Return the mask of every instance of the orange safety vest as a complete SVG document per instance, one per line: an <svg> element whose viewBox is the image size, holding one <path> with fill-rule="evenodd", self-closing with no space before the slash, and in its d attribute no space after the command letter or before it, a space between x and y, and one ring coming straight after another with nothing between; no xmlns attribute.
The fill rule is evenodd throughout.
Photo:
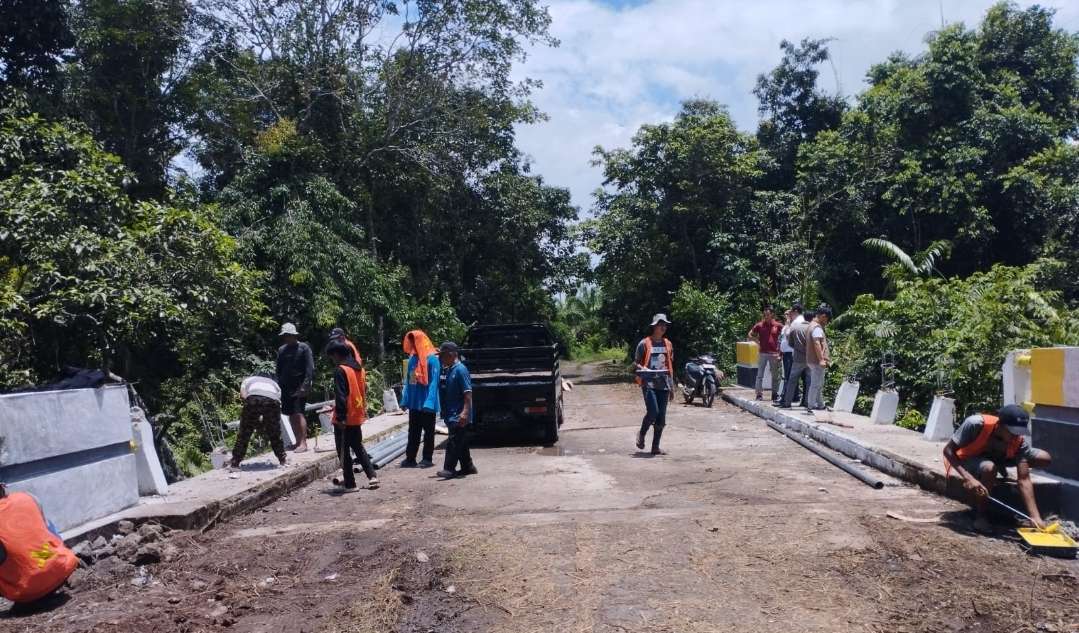
<svg viewBox="0 0 1079 633"><path fill-rule="evenodd" d="M345 365L338 366L344 371L348 382L349 390L345 426L360 426L366 421L366 383L364 370L357 370Z"/></svg>
<svg viewBox="0 0 1079 633"><path fill-rule="evenodd" d="M956 457L963 460L980 455L984 452L999 422L998 416L983 413L981 416L983 420L983 426L979 434L973 442L957 449L955 453ZM1009 460L1016 456L1022 445L1023 437L1014 435L1006 447L1005 456ZM946 475L950 474L951 464L945 459L945 465Z"/></svg>
<svg viewBox="0 0 1079 633"><path fill-rule="evenodd" d="M42 511L32 496L23 492L15 492L0 500L0 540L6 552L6 559L0 565L0 595L15 603L31 602L44 597L60 587L77 567L78 561L74 553L66 547L61 539L49 531Z"/></svg>
<svg viewBox="0 0 1079 633"><path fill-rule="evenodd" d="M674 377L673 350L673 346L668 338L664 338L664 344L667 350L666 361L668 371L672 378ZM643 338L644 347L643 364L647 365L650 360L653 345L651 336ZM638 375L635 380L638 385L642 385L643 381L642 377Z"/></svg>

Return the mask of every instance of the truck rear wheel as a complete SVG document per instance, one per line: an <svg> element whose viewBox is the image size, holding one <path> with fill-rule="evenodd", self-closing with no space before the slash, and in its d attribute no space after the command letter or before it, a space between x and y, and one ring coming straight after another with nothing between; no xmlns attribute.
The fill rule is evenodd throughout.
<svg viewBox="0 0 1079 633"><path fill-rule="evenodd" d="M563 408L562 401L559 399L555 415L546 423L544 440L546 445L552 445L558 442L559 435L559 428L563 421Z"/></svg>

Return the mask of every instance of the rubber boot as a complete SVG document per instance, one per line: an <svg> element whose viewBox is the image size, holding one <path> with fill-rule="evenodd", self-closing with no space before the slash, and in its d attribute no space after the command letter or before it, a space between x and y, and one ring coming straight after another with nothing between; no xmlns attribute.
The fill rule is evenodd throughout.
<svg viewBox="0 0 1079 633"><path fill-rule="evenodd" d="M656 425L653 429L653 435L651 451L652 455L664 455L667 453L660 448L660 442L664 427Z"/></svg>
<svg viewBox="0 0 1079 633"><path fill-rule="evenodd" d="M643 420L641 428L636 438L636 447L640 450L644 450L645 446L645 436L649 427L651 423L647 416Z"/></svg>

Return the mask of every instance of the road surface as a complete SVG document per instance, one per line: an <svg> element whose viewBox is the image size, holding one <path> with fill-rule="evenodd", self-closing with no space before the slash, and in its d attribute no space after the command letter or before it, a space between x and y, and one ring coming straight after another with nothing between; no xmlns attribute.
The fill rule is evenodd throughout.
<svg viewBox="0 0 1079 633"><path fill-rule="evenodd" d="M965 507L888 479L884 490L875 491L766 427L762 421L718 401L713 409L672 404L664 445L671 455L655 458L639 455L632 443L643 409L637 389L599 365L567 368L577 387L566 396L566 423L557 447L520 446L474 449L479 476L440 482L432 470L384 470L382 490L335 496L319 481L261 510L201 534L177 534L170 541L184 552L177 560L137 569L116 563L96 566L70 593L69 601L46 612L0 618L0 631L83 632L265 631L347 633L503 631L509 633L779 631L1079 631L1079 568L1076 563L1029 557L1012 540L972 535ZM887 519L889 509L914 518L942 517L939 525Z"/></svg>

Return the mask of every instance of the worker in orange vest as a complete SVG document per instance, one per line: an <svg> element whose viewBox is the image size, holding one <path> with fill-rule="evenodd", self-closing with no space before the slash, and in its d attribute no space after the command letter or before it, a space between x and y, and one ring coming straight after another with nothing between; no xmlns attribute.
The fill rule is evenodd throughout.
<svg viewBox="0 0 1079 633"><path fill-rule="evenodd" d="M963 485L973 496L976 510L975 529L986 534L993 530L987 516L988 498L996 484L1007 476L1006 467L1016 467L1019 494L1035 527L1045 527L1036 503L1030 472L1031 468L1044 468L1050 464L1051 458L1049 452L1033 448L1025 436L1030 421L1029 414L1022 407L1013 404L1002 407L996 415L980 414L969 416L955 432L943 451L946 475L954 468L963 481Z"/></svg>
<svg viewBox="0 0 1079 633"><path fill-rule="evenodd" d="M654 456L667 454L660 447L660 440L666 424L667 405L674 397L674 377L673 344L665 336L670 323L665 314L655 314L650 325L651 333L640 341L634 355L636 367L636 382L641 387L646 407L646 411L635 443L638 449L644 450L646 434L650 426L653 430L651 453Z"/></svg>
<svg viewBox="0 0 1079 633"><path fill-rule="evenodd" d="M334 377L335 396L334 409L332 415L336 443L343 470L343 479L334 479L333 483L349 491L356 490L355 474L353 470L352 452L356 455L361 467L368 478L368 488L373 489L378 488L379 482L369 456L362 443L362 425L366 420L366 393L365 374L351 350L340 341L332 341L325 351L336 366Z"/></svg>
<svg viewBox="0 0 1079 633"><path fill-rule="evenodd" d="M51 530L37 501L29 493L19 492L8 494L4 485L0 483L0 596L18 604L32 602L45 597L61 587L77 567L78 561L74 553L65 546L61 538Z"/></svg>

